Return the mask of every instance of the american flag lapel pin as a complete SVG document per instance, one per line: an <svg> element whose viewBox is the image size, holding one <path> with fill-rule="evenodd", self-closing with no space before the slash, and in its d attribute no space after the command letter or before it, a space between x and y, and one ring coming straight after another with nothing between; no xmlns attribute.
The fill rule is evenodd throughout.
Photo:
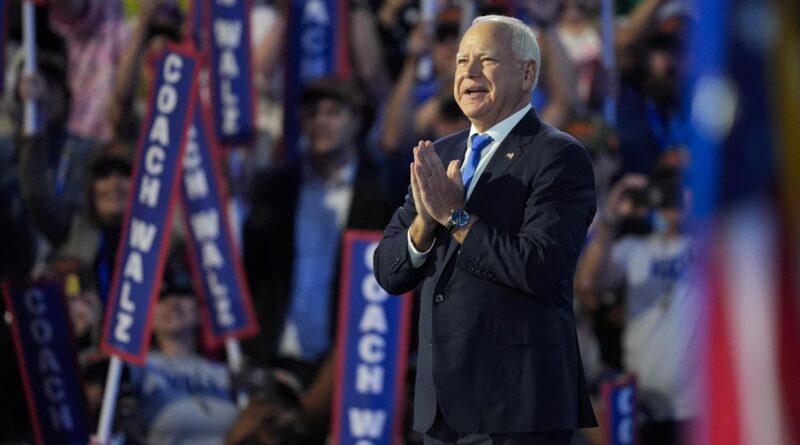
<svg viewBox="0 0 800 445"><path fill-rule="evenodd" d="M510 152L505 155L508 160L512 160L514 156L514 153L512 152Z"/></svg>

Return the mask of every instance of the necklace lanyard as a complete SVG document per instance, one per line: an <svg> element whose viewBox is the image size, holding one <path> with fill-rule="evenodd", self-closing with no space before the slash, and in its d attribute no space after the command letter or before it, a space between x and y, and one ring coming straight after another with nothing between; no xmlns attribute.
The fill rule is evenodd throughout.
<svg viewBox="0 0 800 445"><path fill-rule="evenodd" d="M671 148L683 145L684 141L684 123L678 118L677 113L671 113L667 119L667 124L665 128L663 121L659 115L653 102L648 100L645 107L645 114L648 120L649 125L659 145L660 151L665 151Z"/></svg>

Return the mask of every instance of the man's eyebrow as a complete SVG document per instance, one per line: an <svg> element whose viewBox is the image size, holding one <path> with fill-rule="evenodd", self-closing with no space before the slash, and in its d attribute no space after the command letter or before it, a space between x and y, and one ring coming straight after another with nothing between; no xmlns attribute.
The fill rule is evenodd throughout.
<svg viewBox="0 0 800 445"><path fill-rule="evenodd" d="M482 52L475 53L478 58L487 57L487 56L493 58L497 57L496 52L492 51L482 51ZM464 53L458 52L456 55L457 58L468 57L469 53Z"/></svg>

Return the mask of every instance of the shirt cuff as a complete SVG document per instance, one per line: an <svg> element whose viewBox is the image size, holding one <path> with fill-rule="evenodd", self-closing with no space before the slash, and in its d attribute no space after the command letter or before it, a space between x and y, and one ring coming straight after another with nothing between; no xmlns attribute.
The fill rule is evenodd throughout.
<svg viewBox="0 0 800 445"><path fill-rule="evenodd" d="M410 231L407 234L407 239L408 251L410 259L411 264L415 269L420 267L426 262L427 258L433 247L433 242L427 251L423 252L419 252L414 246L411 240Z"/></svg>

